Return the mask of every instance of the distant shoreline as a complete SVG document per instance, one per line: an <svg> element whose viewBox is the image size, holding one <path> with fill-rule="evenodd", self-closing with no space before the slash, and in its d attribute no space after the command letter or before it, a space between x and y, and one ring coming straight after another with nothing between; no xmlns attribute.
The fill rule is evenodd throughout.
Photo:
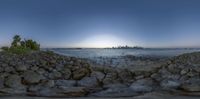
<svg viewBox="0 0 200 99"><path fill-rule="evenodd" d="M200 49L200 48L40 48L43 49L135 49L138 50L136 49L141 50L193 50Z"/></svg>

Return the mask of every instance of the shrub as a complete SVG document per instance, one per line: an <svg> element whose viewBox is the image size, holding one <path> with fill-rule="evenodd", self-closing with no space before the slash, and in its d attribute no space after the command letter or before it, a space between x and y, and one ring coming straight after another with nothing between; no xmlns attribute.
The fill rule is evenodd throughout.
<svg viewBox="0 0 200 99"><path fill-rule="evenodd" d="M16 47L10 47L8 51L6 52L17 54L25 54L31 52L31 49L20 46Z"/></svg>
<svg viewBox="0 0 200 99"><path fill-rule="evenodd" d="M2 47L1 49L4 51L8 51L9 49L9 47Z"/></svg>
<svg viewBox="0 0 200 99"><path fill-rule="evenodd" d="M19 35L15 35L13 38L13 40L11 46L11 47L15 47L20 46L21 37Z"/></svg>
<svg viewBox="0 0 200 99"><path fill-rule="evenodd" d="M25 45L25 47L30 49L33 50L40 50L40 46L37 42L30 39L31 40L25 40L25 42L21 42L21 44L25 44L23 46Z"/></svg>
<svg viewBox="0 0 200 99"><path fill-rule="evenodd" d="M29 40L25 40L21 41L21 37L19 35L15 35L13 38L13 40L11 44L11 45L10 49L9 47L2 47L2 50L10 53L20 54L27 53L31 51L36 51L40 50L40 46L37 42L30 39Z"/></svg>

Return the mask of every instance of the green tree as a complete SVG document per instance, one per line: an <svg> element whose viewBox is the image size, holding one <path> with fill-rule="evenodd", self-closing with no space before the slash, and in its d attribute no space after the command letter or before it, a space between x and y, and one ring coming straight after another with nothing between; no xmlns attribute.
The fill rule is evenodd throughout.
<svg viewBox="0 0 200 99"><path fill-rule="evenodd" d="M40 46L37 42L30 39L29 40L25 40L25 44L26 48L28 48L32 50L40 50Z"/></svg>
<svg viewBox="0 0 200 99"><path fill-rule="evenodd" d="M12 41L11 47L15 47L19 46L21 39L22 38L18 35L15 35L13 38L13 43Z"/></svg>

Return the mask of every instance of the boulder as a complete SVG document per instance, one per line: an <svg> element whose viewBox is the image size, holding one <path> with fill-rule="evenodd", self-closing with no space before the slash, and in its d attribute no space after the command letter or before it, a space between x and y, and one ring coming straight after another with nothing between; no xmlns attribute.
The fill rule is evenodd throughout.
<svg viewBox="0 0 200 99"><path fill-rule="evenodd" d="M181 86L182 89L189 92L199 92L200 90L200 85L196 84L185 84Z"/></svg>
<svg viewBox="0 0 200 99"><path fill-rule="evenodd" d="M49 80L45 83L44 84L45 87L50 87L50 88L55 86L55 81L53 80Z"/></svg>
<svg viewBox="0 0 200 99"><path fill-rule="evenodd" d="M103 80L105 76L105 74L101 72L97 71L93 71L91 74L92 77L94 77L100 81L104 81Z"/></svg>
<svg viewBox="0 0 200 99"><path fill-rule="evenodd" d="M94 93L93 93L88 96L102 97L130 97L138 95L138 93L134 91L130 88L109 88L109 89Z"/></svg>
<svg viewBox="0 0 200 99"><path fill-rule="evenodd" d="M64 79L70 79L71 75L71 70L67 68L63 68L61 71L61 72L63 75Z"/></svg>
<svg viewBox="0 0 200 99"><path fill-rule="evenodd" d="M73 79L75 80L79 80L88 75L89 73L89 71L88 70L84 68L80 68L80 69L73 71Z"/></svg>
<svg viewBox="0 0 200 99"><path fill-rule="evenodd" d="M5 79L5 85L10 88L17 89L24 89L25 88L21 83L21 77L17 75L9 75L8 78Z"/></svg>
<svg viewBox="0 0 200 99"><path fill-rule="evenodd" d="M1 88L0 91L1 94L2 92L5 96L10 95L26 95L27 93L25 89L21 89L9 88Z"/></svg>
<svg viewBox="0 0 200 99"><path fill-rule="evenodd" d="M13 72L15 72L15 69L11 66L7 66L9 67L5 67L4 70L4 71L8 73Z"/></svg>
<svg viewBox="0 0 200 99"><path fill-rule="evenodd" d="M20 65L15 67L16 71L22 72L20 71L26 71L27 70L27 66L23 65Z"/></svg>
<svg viewBox="0 0 200 99"><path fill-rule="evenodd" d="M43 77L43 76L33 71L26 71L27 72L24 72L23 76L24 78L24 82L28 84L32 84L39 83L41 79L42 81Z"/></svg>
<svg viewBox="0 0 200 99"><path fill-rule="evenodd" d="M102 87L107 89L110 88L126 88L127 86L127 85L120 83L114 83L116 84L111 84L105 85Z"/></svg>
<svg viewBox="0 0 200 99"><path fill-rule="evenodd" d="M154 90L154 88L156 88L154 84L156 83L151 79L147 78L148 79L144 79L138 80L136 81L131 84L130 88L136 92L150 92Z"/></svg>
<svg viewBox="0 0 200 99"><path fill-rule="evenodd" d="M71 87L72 87L76 85L76 81L74 80L55 80L55 85L58 86Z"/></svg>
<svg viewBox="0 0 200 99"><path fill-rule="evenodd" d="M96 77L85 77L79 81L78 82L78 86L86 87L89 88L94 87L98 87L98 85L99 85L97 80Z"/></svg>
<svg viewBox="0 0 200 99"><path fill-rule="evenodd" d="M192 92L196 92L200 91L200 78L199 77L197 78L191 78L186 81L186 82L181 85L181 88L186 91Z"/></svg>
<svg viewBox="0 0 200 99"><path fill-rule="evenodd" d="M30 85L28 88L28 92L37 92L42 88L44 88L40 85Z"/></svg>
<svg viewBox="0 0 200 99"><path fill-rule="evenodd" d="M166 79L162 81L161 81L160 85L162 88L163 89L175 89L179 88L181 84L180 81L171 79Z"/></svg>
<svg viewBox="0 0 200 99"><path fill-rule="evenodd" d="M180 74L183 75L187 74L189 71L188 69L184 69L182 70L181 70Z"/></svg>
<svg viewBox="0 0 200 99"><path fill-rule="evenodd" d="M4 78L0 77L0 89L3 88L4 88Z"/></svg>
<svg viewBox="0 0 200 99"><path fill-rule="evenodd" d="M81 97L86 96L88 92L86 91L85 87L60 87L60 89L56 92L59 94L63 94L64 96L71 97Z"/></svg>
<svg viewBox="0 0 200 99"><path fill-rule="evenodd" d="M78 97L85 96L87 93L83 87L64 87L59 89L57 88L43 88L39 90L39 91L35 93L36 96L40 96L55 97Z"/></svg>
<svg viewBox="0 0 200 99"><path fill-rule="evenodd" d="M62 74L61 73L57 71L53 71L52 73L49 73L49 78L52 79L57 79L62 78Z"/></svg>

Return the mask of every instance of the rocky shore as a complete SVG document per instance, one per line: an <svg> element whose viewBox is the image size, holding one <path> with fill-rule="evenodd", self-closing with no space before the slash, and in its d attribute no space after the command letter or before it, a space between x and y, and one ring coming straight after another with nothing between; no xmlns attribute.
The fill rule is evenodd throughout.
<svg viewBox="0 0 200 99"><path fill-rule="evenodd" d="M22 55L11 54L2 52L0 54L0 96L31 96L54 97L130 97L144 95L142 94L153 92L164 92L176 94L187 95L200 96L200 52L186 54L175 57L162 62L159 66L152 67L151 69L146 69L140 70L123 68L117 68L106 66L100 66L93 64L91 64L84 60L76 58L59 55L52 52L45 51L41 51L37 52L34 52Z"/></svg>

